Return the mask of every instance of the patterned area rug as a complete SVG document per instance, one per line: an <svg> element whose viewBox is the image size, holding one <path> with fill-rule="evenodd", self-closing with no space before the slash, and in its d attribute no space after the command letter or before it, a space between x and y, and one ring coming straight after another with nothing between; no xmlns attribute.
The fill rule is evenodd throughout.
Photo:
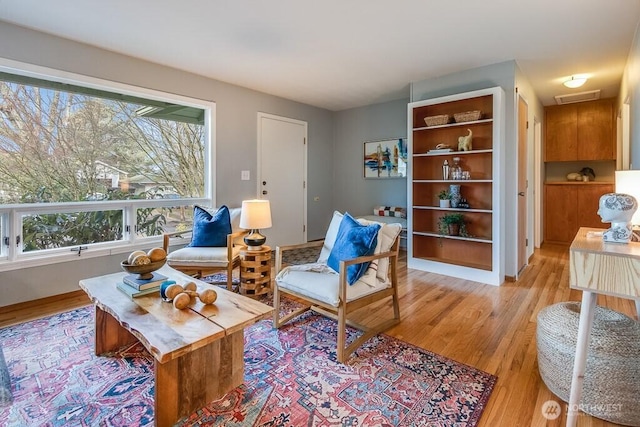
<svg viewBox="0 0 640 427"><path fill-rule="evenodd" d="M278 331L273 329L270 321L262 321L247 329L245 335L245 384L179 422L181 426L364 426L473 426L477 424L496 381L494 376L384 335L370 339L345 365L335 362L335 321L307 312ZM14 403L0 410L0 425L15 426L149 426L153 425L153 359L140 344L103 357L93 355L93 307L87 307L0 330L0 335L12 381ZM350 339L354 338L358 331L351 330Z"/></svg>

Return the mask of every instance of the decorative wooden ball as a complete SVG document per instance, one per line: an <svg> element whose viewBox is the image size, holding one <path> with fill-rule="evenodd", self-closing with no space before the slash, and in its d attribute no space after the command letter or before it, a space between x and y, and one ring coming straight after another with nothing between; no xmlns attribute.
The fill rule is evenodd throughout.
<svg viewBox="0 0 640 427"><path fill-rule="evenodd" d="M175 299L177 295L181 294L184 290L182 286L178 284L173 284L166 288L165 293L167 299L169 300L173 300Z"/></svg>
<svg viewBox="0 0 640 427"><path fill-rule="evenodd" d="M197 291L197 285L193 282L189 282L184 285L184 289L190 291Z"/></svg>
<svg viewBox="0 0 640 427"><path fill-rule="evenodd" d="M164 249L159 247L158 247L150 249L147 253L147 255L150 259L152 263L153 262L159 261L165 259L167 254L166 253Z"/></svg>
<svg viewBox="0 0 640 427"><path fill-rule="evenodd" d="M199 293L199 299L200 299L202 303L206 305L214 303L217 299L217 294L215 290L211 289L207 289Z"/></svg>
<svg viewBox="0 0 640 427"><path fill-rule="evenodd" d="M182 292L184 293L179 293L173 300L173 304L176 309L183 309L187 307L190 304L191 300L190 296L186 293Z"/></svg>

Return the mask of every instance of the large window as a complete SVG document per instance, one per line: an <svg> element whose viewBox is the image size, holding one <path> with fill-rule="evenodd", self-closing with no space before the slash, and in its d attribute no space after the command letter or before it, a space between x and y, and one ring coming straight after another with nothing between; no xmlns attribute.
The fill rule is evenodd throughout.
<svg viewBox="0 0 640 427"><path fill-rule="evenodd" d="M125 247L160 236L164 232L190 226L192 204L212 202L212 190L208 180L211 169L211 105L167 96L163 99L157 93L114 90L110 88L19 74L0 73L0 231L2 235L2 257L7 261L69 253L81 255L104 248Z"/></svg>

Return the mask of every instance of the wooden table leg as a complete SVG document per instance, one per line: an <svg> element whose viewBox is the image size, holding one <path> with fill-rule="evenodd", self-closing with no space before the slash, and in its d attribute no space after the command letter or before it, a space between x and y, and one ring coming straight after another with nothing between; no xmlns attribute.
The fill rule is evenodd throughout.
<svg viewBox="0 0 640 427"><path fill-rule="evenodd" d="M566 427L575 427L577 419L582 392L587 355L594 315L597 297L594 292L583 291L577 339L576 350L573 373L572 377Z"/></svg>
<svg viewBox="0 0 640 427"><path fill-rule="evenodd" d="M110 314L99 307L95 305L95 354L100 355L104 353L109 352L138 341L138 339L127 330Z"/></svg>
<svg viewBox="0 0 640 427"><path fill-rule="evenodd" d="M172 426L181 418L188 415L205 406L210 402L223 396L230 391L242 384L244 379L244 334L242 329L230 335L164 363L155 362L155 425L159 427Z"/></svg>

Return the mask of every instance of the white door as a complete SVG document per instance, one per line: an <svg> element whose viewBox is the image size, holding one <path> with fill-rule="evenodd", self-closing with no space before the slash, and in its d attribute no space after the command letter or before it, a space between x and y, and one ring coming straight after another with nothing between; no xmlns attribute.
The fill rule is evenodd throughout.
<svg viewBox="0 0 640 427"><path fill-rule="evenodd" d="M270 201L272 220L272 228L260 231L268 238L266 244L275 250L276 245L294 244L306 242L306 157L307 122L262 113L258 113L258 197Z"/></svg>
<svg viewBox="0 0 640 427"><path fill-rule="evenodd" d="M527 199L528 185L527 178L528 174L527 170L528 138L528 106L525 100L520 96L518 96L518 177L517 184L518 188L517 207L518 211L517 232L518 236L517 263L517 277L519 277L522 271L527 266L527 251L528 241L527 236L528 232L527 213L527 207L528 203Z"/></svg>

